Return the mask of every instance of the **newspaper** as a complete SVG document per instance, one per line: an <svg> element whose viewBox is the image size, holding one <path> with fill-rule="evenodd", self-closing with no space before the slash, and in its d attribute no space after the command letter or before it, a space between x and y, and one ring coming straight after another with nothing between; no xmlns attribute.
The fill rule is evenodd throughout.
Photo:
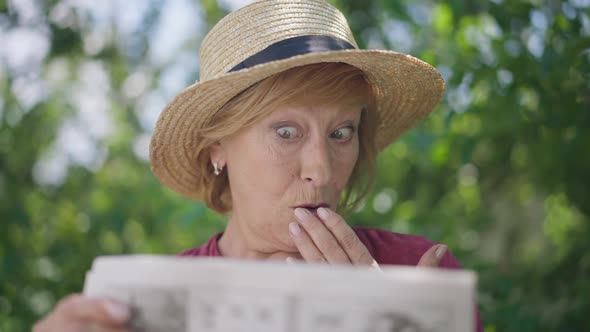
<svg viewBox="0 0 590 332"><path fill-rule="evenodd" d="M388 332L392 331L417 332L474 332L476 274L469 271L390 266L382 267L382 271L361 267L267 262L234 260L230 259L158 256L108 256L97 258L86 276L84 294L117 299L130 305L133 311L131 326L134 331L153 332L232 332L240 331L273 332Z"/></svg>

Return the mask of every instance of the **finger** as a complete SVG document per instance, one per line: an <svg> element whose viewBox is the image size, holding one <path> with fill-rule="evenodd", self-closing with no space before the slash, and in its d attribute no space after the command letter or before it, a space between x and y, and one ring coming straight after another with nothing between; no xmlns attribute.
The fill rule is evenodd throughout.
<svg viewBox="0 0 590 332"><path fill-rule="evenodd" d="M99 325L94 324L89 327L85 326L81 329L78 331L91 332L130 332L132 331L126 328L122 328L114 327L116 328L111 327L107 327Z"/></svg>
<svg viewBox="0 0 590 332"><path fill-rule="evenodd" d="M347 256L353 264L375 266L376 262L364 244L358 237L354 231L341 216L327 208L318 208L318 215L325 226L338 242L340 247L344 250Z"/></svg>
<svg viewBox="0 0 590 332"><path fill-rule="evenodd" d="M57 331L64 332L132 332L128 329L123 327L107 327L88 322L80 321L70 321L62 319L55 319L55 317L48 317L48 319L45 319L39 322L33 327L32 332L53 332Z"/></svg>
<svg viewBox="0 0 590 332"><path fill-rule="evenodd" d="M311 238L315 245L320 251L326 259L328 263L335 264L351 264L351 261L339 242L326 226L311 213L307 209L301 208L296 208L294 212L297 219Z"/></svg>
<svg viewBox="0 0 590 332"><path fill-rule="evenodd" d="M443 244L438 244L433 246L423 254L418 263L417 266L424 267L438 267L442 259L448 250L447 246Z"/></svg>
<svg viewBox="0 0 590 332"><path fill-rule="evenodd" d="M327 262L325 258L316 246L312 240L307 233L303 230L299 224L295 222L291 222L289 225L289 231L293 240L299 251L302 257L306 262L313 263L325 263Z"/></svg>
<svg viewBox="0 0 590 332"><path fill-rule="evenodd" d="M125 323L129 320L131 313L129 307L116 301L104 299L90 298L80 295L73 295L66 298L57 305L56 310L62 313L65 318L91 322L106 327L123 327Z"/></svg>
<svg viewBox="0 0 590 332"><path fill-rule="evenodd" d="M299 260L298 260L294 258L289 256L285 260L288 265L294 265L299 263Z"/></svg>
<svg viewBox="0 0 590 332"><path fill-rule="evenodd" d="M131 330L121 327L106 327L94 324L91 328L86 327L85 328L79 331L90 332L131 332Z"/></svg>

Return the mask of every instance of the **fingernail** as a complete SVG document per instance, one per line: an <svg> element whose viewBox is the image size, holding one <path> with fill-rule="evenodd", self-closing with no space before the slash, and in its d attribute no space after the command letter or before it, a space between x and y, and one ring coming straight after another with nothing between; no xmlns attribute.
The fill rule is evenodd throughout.
<svg viewBox="0 0 590 332"><path fill-rule="evenodd" d="M289 224L289 229L290 233L294 236L299 236L301 232L300 226L296 223L293 222Z"/></svg>
<svg viewBox="0 0 590 332"><path fill-rule="evenodd" d="M308 217L308 211L305 209L301 208L296 208L294 211L296 218L301 221L306 221Z"/></svg>
<svg viewBox="0 0 590 332"><path fill-rule="evenodd" d="M105 308L108 313L111 317L113 319L120 322L124 322L128 320L130 317L131 312L128 306L112 301L107 301L105 304Z"/></svg>
<svg viewBox="0 0 590 332"><path fill-rule="evenodd" d="M373 260L373 261L370 266L371 268L371 269L381 272L383 272L380 267L376 260Z"/></svg>
<svg viewBox="0 0 590 332"><path fill-rule="evenodd" d="M290 264L291 265L296 263L296 259L292 257L287 257L286 260L287 264Z"/></svg>
<svg viewBox="0 0 590 332"><path fill-rule="evenodd" d="M448 248L446 245L438 245L440 246L436 249L435 254L436 258L440 261L445 254Z"/></svg>
<svg viewBox="0 0 590 332"><path fill-rule="evenodd" d="M325 221L329 216L329 213L327 209L323 207L321 207L317 209L317 213L320 218L321 219Z"/></svg>

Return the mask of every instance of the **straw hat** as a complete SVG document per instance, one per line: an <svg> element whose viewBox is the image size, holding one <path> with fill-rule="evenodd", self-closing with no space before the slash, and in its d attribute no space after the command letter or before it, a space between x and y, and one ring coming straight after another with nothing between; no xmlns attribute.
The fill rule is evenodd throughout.
<svg viewBox="0 0 590 332"><path fill-rule="evenodd" d="M341 12L323 0L264 0L255 2L228 15L216 24L203 41L200 53L200 80L177 95L165 108L158 119L150 146L151 169L162 183L177 192L192 199L201 200L197 186L199 176L203 176L197 168L196 134L225 103L253 84L275 74L298 66L326 62L347 63L364 71L376 94L378 116L380 124L376 134L376 143L379 151L388 145L432 111L443 95L444 81L440 75L431 65L411 56L391 51L377 50L359 50L345 18Z"/></svg>

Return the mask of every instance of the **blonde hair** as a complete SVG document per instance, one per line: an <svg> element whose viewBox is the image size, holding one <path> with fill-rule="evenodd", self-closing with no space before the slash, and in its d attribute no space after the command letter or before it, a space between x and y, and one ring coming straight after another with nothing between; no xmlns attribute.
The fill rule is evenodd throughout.
<svg viewBox="0 0 590 332"><path fill-rule="evenodd" d="M216 113L205 127L197 133L198 137L196 149L198 163L196 172L200 172L198 186L200 195L207 206L222 214L231 211L232 205L227 171L215 177L210 160L209 147L213 144L238 132L254 124L280 107L302 105L301 101L322 105L362 101L365 105L358 130L359 138L359 155L338 208L341 213L350 213L369 191L374 180L376 155L377 153L374 141L377 118L375 107L374 94L363 71L350 65L341 63L320 63L293 68L265 79L251 86L229 101Z"/></svg>

